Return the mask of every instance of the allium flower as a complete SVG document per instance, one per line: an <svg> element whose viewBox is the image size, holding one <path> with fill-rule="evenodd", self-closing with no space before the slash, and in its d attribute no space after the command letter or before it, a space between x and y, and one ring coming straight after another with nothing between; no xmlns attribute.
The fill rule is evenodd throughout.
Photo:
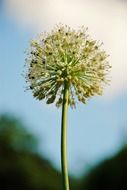
<svg viewBox="0 0 127 190"><path fill-rule="evenodd" d="M104 87L108 82L107 76L110 66L107 60L108 55L106 53L101 47L102 44L90 38L87 33L87 29L83 27L77 31L72 29L68 26L58 25L50 34L43 33L36 39L31 42L30 48L28 52L28 57L26 63L28 70L27 69L26 81L29 83L29 87L32 91L34 96L39 100L46 99L47 105L55 102L57 107L59 107L62 105L61 134L61 162L63 178L63 184L64 190L69 190L69 185L67 163L67 118L68 104L73 108L76 104L78 100L83 103L86 103L87 99L95 95L101 95Z"/></svg>
<svg viewBox="0 0 127 190"><path fill-rule="evenodd" d="M26 79L30 86L29 86L33 93L33 96L39 100L46 99L48 105L55 102L57 107L59 107L62 105L63 99L64 86L65 80L68 85L69 90L68 99L68 103L71 107L75 107L78 100L83 103L86 103L87 99L95 95L101 95L103 90L104 85L108 83L107 74L110 68L110 66L107 60L108 55L106 53L101 47L102 44L90 38L87 33L87 29L83 27L77 31L65 25L58 25L49 34L43 33L36 39L31 41L30 48L28 52L27 64L28 68Z"/></svg>

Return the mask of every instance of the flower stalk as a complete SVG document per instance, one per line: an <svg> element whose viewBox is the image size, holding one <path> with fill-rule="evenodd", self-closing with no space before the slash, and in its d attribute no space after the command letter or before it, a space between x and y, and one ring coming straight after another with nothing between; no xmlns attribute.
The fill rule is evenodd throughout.
<svg viewBox="0 0 127 190"><path fill-rule="evenodd" d="M69 190L69 185L68 172L68 168L67 153L67 124L68 108L68 95L69 91L68 84L66 81L64 84L63 102L62 107L62 113L61 128L61 161L62 173L63 185L63 189L65 190Z"/></svg>

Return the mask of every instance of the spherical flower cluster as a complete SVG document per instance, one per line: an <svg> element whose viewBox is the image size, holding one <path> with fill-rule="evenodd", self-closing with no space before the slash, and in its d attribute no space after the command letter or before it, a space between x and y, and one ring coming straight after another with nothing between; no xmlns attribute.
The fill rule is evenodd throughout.
<svg viewBox="0 0 127 190"><path fill-rule="evenodd" d="M90 38L87 34L87 28L82 27L77 31L65 25L57 25L49 34L43 33L36 39L31 41L31 42L26 61L27 69L26 80L29 84L29 88L33 91L33 96L40 100L46 99L47 104L54 103L54 101L57 107L62 106L63 98L64 84L67 83L68 84L69 92L68 103L71 107L75 107L77 101L85 103L87 99L97 94L101 96L103 89L104 85L108 83L107 75L109 70L110 70L110 66L107 60L108 55L106 53L101 47L102 44Z"/></svg>

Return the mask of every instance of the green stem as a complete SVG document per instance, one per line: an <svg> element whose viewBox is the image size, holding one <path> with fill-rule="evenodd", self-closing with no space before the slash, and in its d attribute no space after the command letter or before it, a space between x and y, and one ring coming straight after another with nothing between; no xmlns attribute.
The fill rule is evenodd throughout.
<svg viewBox="0 0 127 190"><path fill-rule="evenodd" d="M68 107L68 95L69 91L68 88L68 84L69 83L65 82L64 87L63 102L62 109L62 113L61 128L61 160L62 172L63 184L64 190L69 190L69 186L68 171L67 156L67 123Z"/></svg>

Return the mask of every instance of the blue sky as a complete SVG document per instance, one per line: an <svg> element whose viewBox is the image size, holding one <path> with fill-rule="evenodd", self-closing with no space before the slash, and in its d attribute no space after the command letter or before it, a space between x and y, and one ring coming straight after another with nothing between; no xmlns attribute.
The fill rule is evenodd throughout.
<svg viewBox="0 0 127 190"><path fill-rule="evenodd" d="M20 118L28 127L30 131L38 137L40 141L39 147L41 152L58 168L60 169L60 130L61 110L56 109L55 107L46 105L45 102L40 102L34 99L30 91L24 92L26 84L25 85L25 80L22 75L24 69L25 57L26 56L24 52L28 45L30 39L37 35L40 30L36 31L31 25L27 26L20 23L20 19L17 20L7 14L7 11L2 7L0 11L0 83L0 113L8 112L13 114ZM69 169L71 174L79 174L90 166L112 155L126 142L127 134L127 96L126 79L125 81L125 88L122 88L122 93L115 92L111 97L106 98L100 97L96 97L90 100L86 106L78 104L76 110L69 110L68 135ZM116 73L117 77L121 77L120 73ZM45 30L46 23L42 26ZM110 87L108 89L110 92Z"/></svg>

